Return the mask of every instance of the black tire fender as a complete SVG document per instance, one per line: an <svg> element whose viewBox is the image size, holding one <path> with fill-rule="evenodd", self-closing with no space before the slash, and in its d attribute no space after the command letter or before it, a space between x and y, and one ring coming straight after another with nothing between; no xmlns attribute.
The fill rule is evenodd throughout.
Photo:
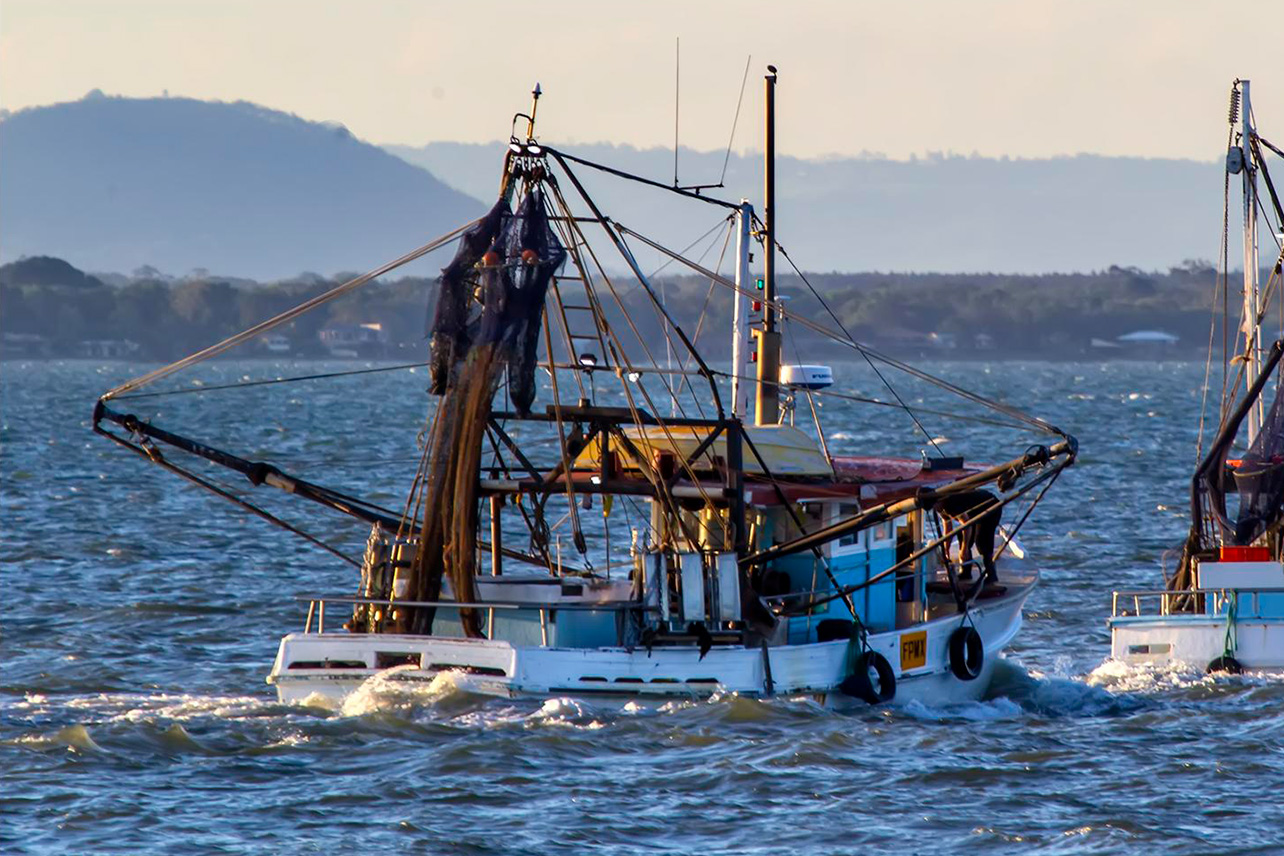
<svg viewBox="0 0 1284 856"><path fill-rule="evenodd" d="M839 685L839 690L847 695L862 699L870 705L874 705L890 701L896 696L896 679L894 671L885 657L874 651L864 651L856 660L852 673ZM871 669L877 675L877 683L876 687L870 673Z"/></svg>
<svg viewBox="0 0 1284 856"><path fill-rule="evenodd" d="M1224 672L1228 674L1235 675L1242 674L1244 669L1241 663L1235 657L1228 655L1224 655L1216 658L1209 663L1206 668L1206 673Z"/></svg>
<svg viewBox="0 0 1284 856"><path fill-rule="evenodd" d="M959 679L963 681L975 680L981 674L985 658L983 642L979 633L971 626L957 628L950 636L948 644L949 661L951 672Z"/></svg>

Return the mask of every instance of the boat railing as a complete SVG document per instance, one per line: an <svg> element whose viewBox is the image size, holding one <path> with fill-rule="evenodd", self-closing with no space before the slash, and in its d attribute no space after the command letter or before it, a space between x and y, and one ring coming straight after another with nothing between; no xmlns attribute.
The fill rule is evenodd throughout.
<svg viewBox="0 0 1284 856"><path fill-rule="evenodd" d="M1239 588L1118 590L1112 593L1112 617L1130 617L1146 615L1166 616L1171 615L1219 615L1224 613L1232 600L1243 615L1262 616L1261 595L1284 595L1284 587L1261 587L1256 588ZM1201 599L1203 603L1212 605L1210 610L1199 606ZM1131 611L1127 608L1130 602L1132 607Z"/></svg>
<svg viewBox="0 0 1284 856"><path fill-rule="evenodd" d="M309 603L304 633L311 633L315 621L319 635L325 633L326 604L355 605L371 605L387 607L420 607L450 609L471 608L491 610L538 610L542 627L546 626L549 613L560 611L626 611L637 612L658 611L659 606L650 606L638 601L619 601L599 603L561 603L518 601L461 602L450 600L424 601L396 600L342 596L296 595L295 601Z"/></svg>

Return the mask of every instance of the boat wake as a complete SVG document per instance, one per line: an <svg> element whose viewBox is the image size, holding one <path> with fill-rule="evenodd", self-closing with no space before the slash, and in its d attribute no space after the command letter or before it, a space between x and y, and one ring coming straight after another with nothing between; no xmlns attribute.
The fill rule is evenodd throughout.
<svg viewBox="0 0 1284 856"><path fill-rule="evenodd" d="M904 713L915 719L938 721L997 721L1021 719L1033 715L1052 718L1065 717L1084 718L1123 715L1144 707L1148 703L1143 699L1094 685L1081 678L1048 674L1035 670L1028 670L1018 663L1008 659L1001 659L996 665L992 684L985 699L948 705L930 705L915 701L903 706Z"/></svg>
<svg viewBox="0 0 1284 856"><path fill-rule="evenodd" d="M150 722L182 722L203 718L235 719L268 715L281 708L272 699L259 696L211 696L182 693L100 693L64 696L28 692L22 699L5 702L0 707L7 718L28 720L33 722L54 721L70 713L84 724L91 725L121 722L141 723Z"/></svg>
<svg viewBox="0 0 1284 856"><path fill-rule="evenodd" d="M411 717L418 711L430 711L437 717L452 718L469 712L485 704L491 698L469 690L468 676L458 672L440 672L427 681L410 679L408 675L416 671L416 666L408 665L383 670L371 676L339 703L315 693L304 701L305 705L332 711L343 717L357 717L377 713Z"/></svg>
<svg viewBox="0 0 1284 856"><path fill-rule="evenodd" d="M1148 695L1179 692L1219 692L1224 688L1284 686L1284 674L1265 672L1248 672L1237 675L1222 673L1211 674L1192 664L1176 661L1163 664L1128 664L1109 657L1085 678L1089 685L1116 692Z"/></svg>

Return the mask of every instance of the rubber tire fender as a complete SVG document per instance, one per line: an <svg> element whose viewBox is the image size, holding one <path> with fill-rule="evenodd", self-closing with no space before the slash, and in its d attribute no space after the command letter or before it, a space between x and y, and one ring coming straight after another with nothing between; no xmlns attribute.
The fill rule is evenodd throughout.
<svg viewBox="0 0 1284 856"><path fill-rule="evenodd" d="M1231 675L1238 675L1243 673L1244 669L1241 663L1235 657L1228 655L1224 655L1216 658L1209 663L1206 668L1206 673L1224 672Z"/></svg>
<svg viewBox="0 0 1284 856"><path fill-rule="evenodd" d="M985 658L983 641L973 626L958 627L951 635L948 642L949 665L952 673L961 681L975 680L981 674Z"/></svg>
<svg viewBox="0 0 1284 856"><path fill-rule="evenodd" d="M868 650L858 655L852 672L839 686L840 691L847 695L859 698L871 705L875 705L891 701L896 695L896 679L894 671L886 658L877 652ZM872 668L878 676L878 687L874 686L869 674Z"/></svg>

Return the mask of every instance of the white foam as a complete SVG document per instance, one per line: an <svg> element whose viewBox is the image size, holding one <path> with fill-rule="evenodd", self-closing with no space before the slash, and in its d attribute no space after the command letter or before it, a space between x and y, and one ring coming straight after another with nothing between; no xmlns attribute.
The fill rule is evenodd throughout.
<svg viewBox="0 0 1284 856"><path fill-rule="evenodd" d="M332 697L320 692L313 691L296 704L300 706L325 711L338 711L340 707L340 702Z"/></svg>
<svg viewBox="0 0 1284 856"><path fill-rule="evenodd" d="M345 697L338 711L341 716L350 717L385 711L405 711L419 707L432 707L446 697L460 691L457 673L448 671L436 673L430 681L406 681L402 673L419 670L417 665L409 664L379 671L365 680L352 692Z"/></svg>
<svg viewBox="0 0 1284 856"><path fill-rule="evenodd" d="M579 703L567 697L558 697L545 700L541 708L530 717L534 719L563 719L569 717L577 718L583 716L583 710Z"/></svg>
<svg viewBox="0 0 1284 856"><path fill-rule="evenodd" d="M129 693L102 693L87 695L50 697L39 693L28 693L22 701L9 703L12 708L28 711L34 715L49 715L67 709L88 715L89 722L115 722L184 721L205 717L236 718L259 715L268 703L262 698L250 696L203 696L191 694L161 693L151 694Z"/></svg>
<svg viewBox="0 0 1284 856"><path fill-rule="evenodd" d="M606 724L591 716L592 712L586 713L584 706L579 702L567 697L558 697L545 700L540 709L528 717L527 727L548 725L585 730L597 730L605 727Z"/></svg>
<svg viewBox="0 0 1284 856"><path fill-rule="evenodd" d="M269 744L267 748L287 748L305 744L310 742L311 738L304 734L297 732L293 732L283 736L275 742Z"/></svg>
<svg viewBox="0 0 1284 856"><path fill-rule="evenodd" d="M1216 679L1194 665L1180 661L1174 661L1164 664L1128 664L1112 658L1108 658L1085 678L1087 686L1104 688L1114 692L1149 693L1186 689L1202 685L1212 685Z"/></svg>
<svg viewBox="0 0 1284 856"><path fill-rule="evenodd" d="M952 705L940 706L928 705L918 700L912 700L901 708L904 713L916 719L939 721L960 719L973 722L1011 720L1025 716L1025 711L1021 705L1006 697L1001 697L992 700L968 702Z"/></svg>

